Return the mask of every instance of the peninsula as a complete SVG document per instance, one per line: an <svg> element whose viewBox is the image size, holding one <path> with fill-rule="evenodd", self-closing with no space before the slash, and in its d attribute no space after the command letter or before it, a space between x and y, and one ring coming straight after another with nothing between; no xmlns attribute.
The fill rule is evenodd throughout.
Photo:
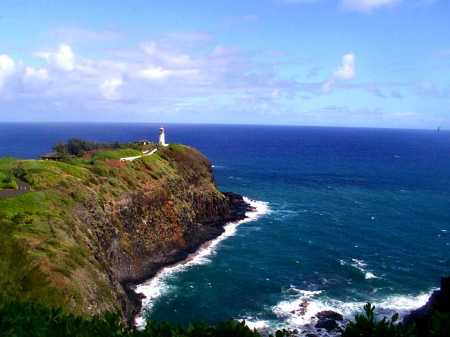
<svg viewBox="0 0 450 337"><path fill-rule="evenodd" d="M124 322L131 323L141 307L140 296L133 291L133 286L150 278L163 267L182 260L204 243L220 235L226 222L242 220L249 208L240 195L220 192L215 184L210 163L201 153L191 147L175 144L156 145L149 142L126 144L96 144L74 140L54 147L56 152L40 160L0 159L0 296L8 298L25 300L48 306L61 307L67 312L87 316L113 311L119 312Z"/></svg>

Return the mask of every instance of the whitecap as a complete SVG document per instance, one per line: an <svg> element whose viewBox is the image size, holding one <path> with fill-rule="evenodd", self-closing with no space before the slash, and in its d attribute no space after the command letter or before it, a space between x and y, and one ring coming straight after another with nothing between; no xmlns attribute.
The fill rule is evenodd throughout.
<svg viewBox="0 0 450 337"><path fill-rule="evenodd" d="M361 270L363 268L367 266L367 263L363 262L365 261L361 259L352 258L352 266L356 267L356 268Z"/></svg>
<svg viewBox="0 0 450 337"><path fill-rule="evenodd" d="M175 265L164 268L158 272L156 276L149 280L137 286L135 291L144 295L142 302L142 306L144 310L151 310L157 299L163 295L168 293L171 289L167 282L173 275L181 272L193 266L206 264L212 261L208 258L215 253L220 242L236 234L237 229L241 224L251 222L270 212L269 204L267 202L252 200L244 196L244 201L250 205L254 210L247 212L245 219L235 222L228 223L224 227L224 232L218 237L206 243L202 246L193 254L183 261ZM142 311L135 320L136 327L145 327L145 319Z"/></svg>
<svg viewBox="0 0 450 337"><path fill-rule="evenodd" d="M253 330L255 329L257 330L261 330L265 328L267 328L271 326L270 321L266 320L255 320L255 319L251 317L247 317L243 319L248 327Z"/></svg>
<svg viewBox="0 0 450 337"><path fill-rule="evenodd" d="M365 275L365 279L377 279L378 277L374 274L371 272L366 272Z"/></svg>
<svg viewBox="0 0 450 337"><path fill-rule="evenodd" d="M367 270L367 264L364 260L355 258L351 258L351 263L349 263L344 260L340 259L339 262L341 266L349 265L356 269L362 273L363 273L366 280L375 279L380 278L377 276L372 272Z"/></svg>

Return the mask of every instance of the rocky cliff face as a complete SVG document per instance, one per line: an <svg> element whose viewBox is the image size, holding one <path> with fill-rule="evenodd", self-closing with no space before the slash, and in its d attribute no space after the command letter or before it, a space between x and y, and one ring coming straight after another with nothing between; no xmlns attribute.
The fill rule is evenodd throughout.
<svg viewBox="0 0 450 337"><path fill-rule="evenodd" d="M19 232L28 255L33 256L33 263L48 280L48 287L54 289L60 298L59 305L72 312L90 315L112 310L120 312L129 323L140 308L140 297L132 291L132 286L151 277L162 267L183 260L203 243L221 234L225 223L244 218L248 206L239 195L219 192L215 186L210 165L207 159L194 149L177 145L159 150L157 154L129 163L123 163L114 159L95 160L95 155L82 161L68 163L46 162L44 174L34 166L43 166L44 162L18 162L14 169L33 187L33 192L18 198L29 198L34 194L46 195L31 215L34 227L51 227L46 238L37 242L35 234ZM8 219L12 222L16 221L17 214L9 214ZM50 208L52 216L38 209ZM30 212L30 208L24 204L24 212ZM35 253L45 251L41 256ZM0 214L3 209L0 201Z"/></svg>
<svg viewBox="0 0 450 337"><path fill-rule="evenodd" d="M156 186L130 192L113 201L110 212L105 214L104 223L100 225L101 230L97 233L98 245L95 250L97 258L105 264L120 300L124 314L130 321L140 309L140 297L132 291L133 285L147 280L163 267L183 260L191 253L195 252L200 245L220 235L223 231L223 227L227 222L243 219L248 207L239 195L218 192L212 182L212 175L204 179L187 182L182 179L164 180ZM83 220L90 223L96 220L87 215Z"/></svg>

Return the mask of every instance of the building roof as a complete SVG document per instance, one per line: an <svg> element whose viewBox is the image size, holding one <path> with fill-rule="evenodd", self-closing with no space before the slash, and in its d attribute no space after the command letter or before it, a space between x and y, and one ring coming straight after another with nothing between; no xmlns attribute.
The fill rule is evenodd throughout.
<svg viewBox="0 0 450 337"><path fill-rule="evenodd" d="M41 159L61 159L62 157L62 155L61 155L56 152L51 152L46 154L45 154L41 156Z"/></svg>

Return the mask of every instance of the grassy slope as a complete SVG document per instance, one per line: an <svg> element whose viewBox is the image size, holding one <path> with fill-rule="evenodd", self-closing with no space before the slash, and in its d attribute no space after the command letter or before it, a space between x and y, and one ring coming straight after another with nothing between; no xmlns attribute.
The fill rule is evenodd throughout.
<svg viewBox="0 0 450 337"><path fill-rule="evenodd" d="M11 158L3 158L0 162L0 189L15 189L17 188L17 184L14 177L11 173L11 169L15 164L15 159Z"/></svg>
<svg viewBox="0 0 450 337"><path fill-rule="evenodd" d="M176 175L187 179L193 174L208 175L206 163L188 159L196 152L180 145L172 145L167 148L159 150L156 154L128 163L122 163L116 159L126 155L138 155L134 149L122 149L115 151L98 151L88 159L76 159L66 162L31 160L0 159L0 176L18 177L31 185L33 191L18 197L0 199L0 296L21 299L30 299L35 302L66 307L69 306L73 312L85 313L86 298L90 298L89 290L94 288L101 292L107 310L113 309L116 304L108 281L100 271L104 270L90 252L89 248L91 235L90 229L79 223L74 215L79 204L87 205L91 203L104 204L125 193Z"/></svg>

